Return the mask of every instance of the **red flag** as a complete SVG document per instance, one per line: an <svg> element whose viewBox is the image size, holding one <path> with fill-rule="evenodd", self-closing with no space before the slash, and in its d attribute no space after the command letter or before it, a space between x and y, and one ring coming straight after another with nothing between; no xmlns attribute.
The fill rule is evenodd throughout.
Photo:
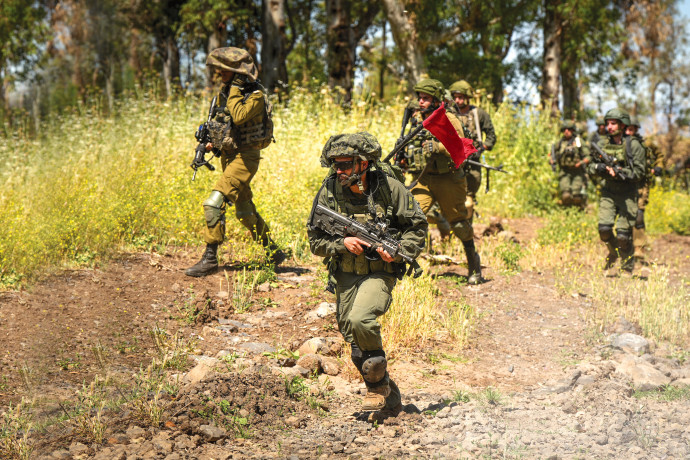
<svg viewBox="0 0 690 460"><path fill-rule="evenodd" d="M452 160L457 168L473 153L477 151L471 139L460 137L446 114L445 105L443 104L422 122L424 127L430 132L443 144L450 154Z"/></svg>

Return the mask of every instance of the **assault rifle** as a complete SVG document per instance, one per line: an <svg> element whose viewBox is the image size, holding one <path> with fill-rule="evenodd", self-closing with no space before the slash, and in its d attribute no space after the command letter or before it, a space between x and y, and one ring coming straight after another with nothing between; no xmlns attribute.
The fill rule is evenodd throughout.
<svg viewBox="0 0 690 460"><path fill-rule="evenodd" d="M595 143L591 143L592 151L594 158L597 163L602 163L607 166L613 169L615 174L622 180L627 180L629 179L625 173L623 173L622 168L617 164L616 159L607 154L605 151L603 151L599 145Z"/></svg>
<svg viewBox="0 0 690 460"><path fill-rule="evenodd" d="M379 254L375 250L381 246L391 257L401 256L404 261L410 264L416 264L414 259L400 252L400 242L390 236L387 226L383 223L361 223L355 220L342 215L320 204L316 204L314 208L311 224L320 229L333 236L354 236L371 245L366 249L365 256L370 260L376 260L380 258Z"/></svg>
<svg viewBox="0 0 690 460"><path fill-rule="evenodd" d="M211 102L208 117L206 123L202 124L195 133L195 137L198 142L193 161L190 166L194 171L192 179L194 182L197 171L200 167L205 166L212 171L216 168L208 162L205 157L206 150L206 146L211 140L208 125L215 114L216 108L217 97L214 97ZM214 147L214 155L216 154L216 150Z"/></svg>
<svg viewBox="0 0 690 460"><path fill-rule="evenodd" d="M556 148L555 144L551 144L550 162L552 171L555 173L557 169L557 163Z"/></svg>

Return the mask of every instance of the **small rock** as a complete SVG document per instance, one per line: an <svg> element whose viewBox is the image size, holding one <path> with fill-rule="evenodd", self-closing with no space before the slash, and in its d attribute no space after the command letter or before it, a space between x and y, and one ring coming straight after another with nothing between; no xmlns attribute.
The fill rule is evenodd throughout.
<svg viewBox="0 0 690 460"><path fill-rule="evenodd" d="M189 371L183 378L183 383L191 385L195 384L201 381L209 375L212 371L212 369L207 362L199 362L196 366Z"/></svg>
<svg viewBox="0 0 690 460"><path fill-rule="evenodd" d="M73 442L69 448L69 453L73 456L82 458L88 455L90 450L88 446L78 442Z"/></svg>
<svg viewBox="0 0 690 460"><path fill-rule="evenodd" d="M663 385L670 383L671 379L658 370L650 364L645 361L627 354L616 368L617 373L631 380L635 388L641 391L650 391L658 388Z"/></svg>
<svg viewBox="0 0 690 460"><path fill-rule="evenodd" d="M577 379L576 384L576 385L581 386L588 386L593 384L597 381L596 380L593 376L583 375Z"/></svg>
<svg viewBox="0 0 690 460"><path fill-rule="evenodd" d="M179 283L175 283L171 286L171 290L176 293L181 291L181 287Z"/></svg>
<svg viewBox="0 0 690 460"><path fill-rule="evenodd" d="M317 354L309 353L311 354L306 354L302 356L298 359L296 364L306 369L311 373L315 372L319 372L321 369L321 359Z"/></svg>
<svg viewBox="0 0 690 460"><path fill-rule="evenodd" d="M615 347L623 350L628 349L638 354L650 353L650 344L644 337L630 333L624 333L613 337L611 344Z"/></svg>
<svg viewBox="0 0 690 460"><path fill-rule="evenodd" d="M338 375L340 371L340 366L337 360L333 358L327 357L321 357L321 364L323 371L323 373L332 376Z"/></svg>
<svg viewBox="0 0 690 460"><path fill-rule="evenodd" d="M238 347L248 352L254 354L269 353L273 353L277 350L274 347L266 343L258 342L247 342L239 345Z"/></svg>
<svg viewBox="0 0 690 460"><path fill-rule="evenodd" d="M326 353L329 349L326 341L324 338L316 337L306 341L299 347L298 351L300 355L304 355L312 353Z"/></svg>
<svg viewBox="0 0 690 460"><path fill-rule="evenodd" d="M596 444L603 446L604 445L608 444L608 436L607 436L603 434L601 435L595 436L594 441L595 439Z"/></svg>
<svg viewBox="0 0 690 460"><path fill-rule="evenodd" d="M133 425L126 430L126 435L132 440L136 439L143 438L145 437L146 431L142 428L135 425Z"/></svg>
<svg viewBox="0 0 690 460"><path fill-rule="evenodd" d="M199 433L204 437L207 442L214 442L224 438L228 434L225 430L219 427L211 425L201 425L199 428Z"/></svg>
<svg viewBox="0 0 690 460"><path fill-rule="evenodd" d="M202 335L204 336L211 337L218 336L222 334L222 331L213 327L207 326L203 326L202 331Z"/></svg>
<svg viewBox="0 0 690 460"><path fill-rule="evenodd" d="M269 283L268 281L261 284L257 287L257 291L260 292L268 292L271 290L270 281Z"/></svg>
<svg viewBox="0 0 690 460"><path fill-rule="evenodd" d="M509 373L513 373L514 371L514 367L513 365L509 365L508 370Z"/></svg>
<svg viewBox="0 0 690 460"><path fill-rule="evenodd" d="M229 294L228 291L220 291L216 293L216 297L220 299L226 300L229 298Z"/></svg>

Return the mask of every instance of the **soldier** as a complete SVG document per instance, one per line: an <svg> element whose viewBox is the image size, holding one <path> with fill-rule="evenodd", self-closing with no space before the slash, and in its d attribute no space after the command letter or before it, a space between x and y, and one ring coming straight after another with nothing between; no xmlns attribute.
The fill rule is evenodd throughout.
<svg viewBox="0 0 690 460"><path fill-rule="evenodd" d="M597 130L592 133L589 138L589 142L599 144L600 140L605 137L606 133L606 125L605 121L603 117L598 117L596 120Z"/></svg>
<svg viewBox="0 0 690 460"><path fill-rule="evenodd" d="M307 224L311 252L326 259L331 280L335 283L338 327L345 340L350 344L352 361L364 379L368 391L362 405L364 411L379 411L370 415L370 422L398 415L402 408L400 390L387 373L387 362L377 318L385 313L391 304L396 278L401 278L405 272L405 265L399 255L395 259L380 246L374 254L364 254L370 245L355 236L332 236L315 225L313 209ZM374 136L365 132L332 136L324 146L321 158L322 165L332 167L335 172L326 178L314 201L337 212L362 222L380 223L384 217L400 244L400 251L414 260L424 248L428 224L417 202L401 182L372 167L381 158L381 148Z"/></svg>
<svg viewBox="0 0 690 460"><path fill-rule="evenodd" d="M577 206L582 208L586 205L585 198L586 182L585 167L590 160L590 156L588 147L584 146L580 137L576 135L576 129L575 124L571 121L564 121L561 126L562 137L553 148L555 154L555 158L549 158L553 165L554 160L560 169L559 178L559 191L561 196L560 203L564 206Z"/></svg>
<svg viewBox="0 0 690 460"><path fill-rule="evenodd" d="M437 202L445 219L449 222L452 233L461 240L465 250L468 268L468 283L475 285L483 282L480 257L476 250L473 231L468 210L465 204L467 189L465 174L462 168L456 168L446 148L427 130L422 130L409 145L406 155L414 169L415 184L411 191L419 203L421 208L428 217L434 203ZM445 92L441 82L433 79L423 79L414 86L414 90L417 94L420 109L416 116L419 124L440 106ZM458 118L450 113L448 118L455 128L460 137L465 137L462 125Z"/></svg>
<svg viewBox="0 0 690 460"><path fill-rule="evenodd" d="M214 186L210 195L203 203L206 226L204 233L206 249L200 261L185 271L188 276L199 277L214 273L218 266L217 248L225 239L225 208L234 205L236 218L251 232L253 240L262 244L270 261L277 266L285 260L286 255L271 238L269 227L259 214L252 200L253 196L250 183L258 169L260 161L260 150L270 143L273 129L267 129L269 104L263 88L257 80L258 72L248 51L232 47L214 49L209 55L206 64L219 73L223 83L218 99L219 109L215 117L214 129L210 129L213 142L206 146L207 151L213 150L220 151L221 157L222 175Z"/></svg>
<svg viewBox="0 0 690 460"><path fill-rule="evenodd" d="M483 109L470 104L473 94L473 90L470 84L463 80L453 82L449 89L455 102L455 113L461 121L469 137L474 140L474 145L478 151L470 159L480 161L482 151L491 150L496 143L496 135L489 114ZM470 222L472 221L473 211L477 201L477 193L481 184L481 167L467 164L463 167L466 174L467 190L466 207L469 213Z"/></svg>
<svg viewBox="0 0 690 460"><path fill-rule="evenodd" d="M644 249L647 243L645 231L646 226L644 218L644 212L649 200L649 188L653 181L653 176L660 176L662 172L663 162L663 156L659 154L659 148L655 145L646 145L642 137L639 132L641 126L636 117L631 117L631 123L626 129L626 135L631 136L638 140L642 145L645 151L646 156L645 169L645 175L639 184L638 193L638 199L637 203L638 207L633 233L634 257L640 261L644 261Z"/></svg>
<svg viewBox="0 0 690 460"><path fill-rule="evenodd" d="M603 159L592 150L592 161L588 166L588 172L601 178L601 187L598 228L600 237L609 250L604 269L612 268L620 255L621 258L621 269L632 274L634 266L632 231L637 212L637 190L640 182L644 176L645 164L645 154L644 149L638 140L625 134L625 127L631 124L629 115L621 109L613 108L606 113L605 118L608 136L599 143L602 150L614 161L610 164L605 164ZM615 239L613 234L614 225L616 229Z"/></svg>

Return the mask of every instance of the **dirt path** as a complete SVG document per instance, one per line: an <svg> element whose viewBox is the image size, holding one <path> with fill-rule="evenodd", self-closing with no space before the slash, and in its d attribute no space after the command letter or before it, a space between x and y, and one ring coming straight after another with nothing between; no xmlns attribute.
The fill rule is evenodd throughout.
<svg viewBox="0 0 690 460"><path fill-rule="evenodd" d="M33 398L43 417L60 413L83 385L104 373L121 382L129 381L158 354L159 347L150 331L153 325L192 344L190 361L181 371L206 360L225 369L203 374L201 382L181 385L179 395L168 402L159 428L153 428L134 413L105 412L109 420L102 444L88 442L88 436L58 424L41 434L34 454L52 454L54 458L202 458L291 457L396 458L414 455L424 458L490 457L495 458L690 458L690 409L687 397L673 402L632 398L629 384L616 371L628 355L624 351L605 349L592 336L584 318L590 302L586 297L564 298L555 290L553 274L528 271L506 277L487 267L488 284L458 287L453 278L464 274L465 268L436 267L443 297L463 299L478 310L479 320L468 349L459 354L453 344L436 343L434 349L395 359L391 372L402 390L405 413L378 426L366 422L367 415L359 412L362 384L354 379L343 354L338 375L322 376L298 403L285 393L284 377L276 370L301 343L316 337L332 337L330 353L337 356L340 340L331 316L309 322L304 318L324 301L315 266L281 266L273 290L258 293L248 314L231 312L228 285L241 270L237 267L200 280L190 280L182 271L196 258L196 252L179 251L166 255L133 253L101 269L66 272L21 293L0 293L0 399L3 409L23 396ZM688 364L652 351L646 361L677 379L690 378ZM690 254L690 238L670 237L655 241L659 254L676 254L678 246ZM206 315L194 322L190 311L210 305ZM215 437L209 420L225 430ZM243 420L252 426L250 438L243 430ZM233 359L216 360L225 354Z"/></svg>

